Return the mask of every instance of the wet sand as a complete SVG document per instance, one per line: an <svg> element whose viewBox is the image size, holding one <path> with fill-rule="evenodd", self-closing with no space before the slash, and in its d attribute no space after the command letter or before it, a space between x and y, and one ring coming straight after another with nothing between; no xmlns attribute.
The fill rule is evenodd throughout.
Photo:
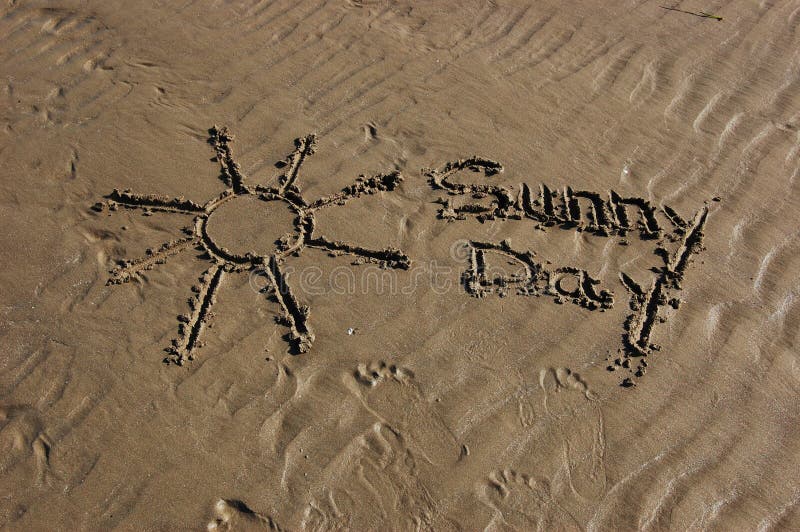
<svg viewBox="0 0 800 532"><path fill-rule="evenodd" d="M465 530L792 529L800 527L798 305L800 183L800 2L663 3L646 2L523 3L227 2L181 2L7 2L0 10L1 285L0 350L0 525L12 530L252 530Z"/></svg>

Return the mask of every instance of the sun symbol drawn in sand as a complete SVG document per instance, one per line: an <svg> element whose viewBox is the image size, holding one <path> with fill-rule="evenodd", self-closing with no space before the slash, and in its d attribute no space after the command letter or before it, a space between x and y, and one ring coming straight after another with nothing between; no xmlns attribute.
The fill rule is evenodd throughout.
<svg viewBox="0 0 800 532"><path fill-rule="evenodd" d="M283 315L278 321L289 329L288 340L294 353L308 352L316 338L309 322L309 307L300 303L287 283L281 265L289 256L297 256L307 247L324 250L333 255L355 255L357 263L369 262L392 268L408 269L412 261L399 249L374 250L317 235L314 215L318 210L344 204L351 199L381 191L393 191L403 179L397 171L368 178L361 176L339 192L309 203L303 197L298 183L300 170L305 160L315 152L316 136L310 135L295 140L295 149L279 166L286 169L278 179L277 186L249 185L238 163L234 160L230 146L233 139L226 128L214 126L210 131L209 143L214 147L221 170L221 179L228 186L221 194L202 204L181 197L173 198L114 190L100 206L115 210L120 207L195 216L193 226L186 229L187 237L165 243L156 249L148 249L145 257L124 261L112 271L108 284L121 284L136 278L138 274L165 262L167 258L191 248L201 251L201 257L212 264L202 275L199 284L193 287L194 296L189 300L190 313L179 317L179 333L167 350L169 354L165 360L180 365L194 358L195 351L203 344L201 338L209 320L216 296L227 274L242 272L263 272L268 285L264 291L272 296L280 306ZM280 238L275 239L273 248L265 252L231 250L223 246L214 230L215 219L226 218L225 209L236 202L246 202L251 213L257 207L257 213L286 211L290 214L286 228L269 227L270 232L287 230Z"/></svg>

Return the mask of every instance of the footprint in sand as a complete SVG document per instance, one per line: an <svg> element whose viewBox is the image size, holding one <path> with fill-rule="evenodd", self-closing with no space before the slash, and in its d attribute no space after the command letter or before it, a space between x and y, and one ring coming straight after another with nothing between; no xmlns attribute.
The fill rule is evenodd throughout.
<svg viewBox="0 0 800 532"><path fill-rule="evenodd" d="M346 383L368 411L380 420L403 434L418 455L422 456L429 463L439 465L455 462L459 456L460 448L455 437L435 411L428 403L414 381L414 374L410 370L380 361L374 363L360 364L352 376L346 379Z"/></svg>
<svg viewBox="0 0 800 532"><path fill-rule="evenodd" d="M333 530L347 530L351 528L350 520L339 508L332 493L329 489L320 500L312 499L305 511L300 528L305 531L318 532Z"/></svg>
<svg viewBox="0 0 800 532"><path fill-rule="evenodd" d="M564 458L569 477L570 487L575 494L589 501L597 501L605 493L606 481L604 457L605 453L605 444L602 412L586 382L577 374L566 368L546 368L539 373L539 383L544 393L543 404L546 414L554 420L563 436Z"/></svg>
<svg viewBox="0 0 800 532"><path fill-rule="evenodd" d="M239 500L229 499L219 499L215 504L213 508L214 518L207 524L207 530L211 531L226 530L281 530L271 517L262 515L252 510L243 502Z"/></svg>
<svg viewBox="0 0 800 532"><path fill-rule="evenodd" d="M37 412L34 408L26 406L6 406L0 405L0 458L0 473L5 473L20 463L26 462L31 456L35 469L35 481L37 485L49 484L57 478L50 470L49 458L52 442L45 432Z"/></svg>
<svg viewBox="0 0 800 532"><path fill-rule="evenodd" d="M517 530L521 531L544 530L576 530L580 528L571 516L557 505L551 496L548 483L511 470L492 472L488 481L479 487L478 496L482 503L494 510L495 515L485 530Z"/></svg>
<svg viewBox="0 0 800 532"><path fill-rule="evenodd" d="M381 422L377 422L364 433L353 440L328 467L333 482L328 482L318 490L314 490L305 511L302 527L307 530L374 530L378 522L391 523L393 530L433 530L434 501L427 488L418 475L415 457L402 436L392 428Z"/></svg>

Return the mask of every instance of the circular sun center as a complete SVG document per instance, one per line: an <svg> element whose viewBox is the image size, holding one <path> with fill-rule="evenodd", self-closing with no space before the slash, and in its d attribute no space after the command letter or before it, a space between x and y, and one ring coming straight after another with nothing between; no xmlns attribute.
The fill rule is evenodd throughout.
<svg viewBox="0 0 800 532"><path fill-rule="evenodd" d="M262 256L270 255L276 252L281 238L287 237L293 240L297 234L294 224L297 215L287 202L279 200L265 201L256 197L246 195L232 198L221 205L210 214L207 224L207 234L219 248L224 248L238 255L252 254Z"/></svg>

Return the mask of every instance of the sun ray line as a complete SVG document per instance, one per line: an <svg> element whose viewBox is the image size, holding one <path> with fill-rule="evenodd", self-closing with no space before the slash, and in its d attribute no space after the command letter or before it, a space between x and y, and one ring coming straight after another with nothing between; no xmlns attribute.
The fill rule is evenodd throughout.
<svg viewBox="0 0 800 532"><path fill-rule="evenodd" d="M110 272L111 276L107 281L107 285L127 283L132 280L136 274L152 269L157 265L165 263L168 257L175 255L183 251L190 246L199 244L199 240L196 236L192 236L182 239L174 240L164 243L157 249L146 249L146 256L131 260L127 260L121 265L116 267Z"/></svg>
<svg viewBox="0 0 800 532"><path fill-rule="evenodd" d="M364 176L360 176L351 184L345 187L339 192L321 198L312 203L309 208L315 210L332 205L343 205L351 199L357 198L365 194L374 194L381 191L393 191L404 180L399 171L394 171L387 174L378 174L369 178Z"/></svg>
<svg viewBox="0 0 800 532"><path fill-rule="evenodd" d="M289 169L279 178L279 193L283 193L290 189L294 189L299 190L296 184L298 177L300 168L307 157L315 153L316 143L316 135L310 134L305 137L295 139L295 150L285 159Z"/></svg>
<svg viewBox="0 0 800 532"><path fill-rule="evenodd" d="M309 324L310 308L306 305L300 305L282 273L277 258L273 255L268 260L265 271L273 288L273 293L283 311L283 317L290 330L290 339L298 353L304 353L309 351L315 339L315 335Z"/></svg>
<svg viewBox="0 0 800 532"><path fill-rule="evenodd" d="M227 185L224 190L201 204L181 197L136 194L128 190L115 190L106 197L107 202L95 204L92 208L95 212L116 211L118 207L137 208L146 212L161 211L195 215L193 226L183 230L189 238L165 243L155 250L148 249L146 256L133 260L119 261L107 284L130 282L139 273L164 262L167 258L193 246L198 250L197 258L213 262L192 289L194 294L189 300L189 312L178 317L179 327L165 361L181 365L195 357L195 353L203 344L201 337L211 318L217 292L226 274L252 270L263 271L269 282L270 298L274 297L281 310L277 321L291 330L285 337L293 353L305 353L311 349L316 336L309 323L310 309L295 296L282 269L283 259L298 255L307 246L323 249L333 256L355 255L354 264L372 263L383 267L409 269L412 260L404 253L394 248L375 250L321 236L315 238L315 210L332 205L342 205L363 195L395 190L403 178L397 170L368 177L362 175L338 192L316 200L313 204L305 199L299 185L301 168L307 157L315 153L317 136L312 133L294 140L294 150L277 166L283 169L275 184L246 186L246 177L234 157L232 147L233 138L227 127L214 126L209 129L208 143L213 147L220 170L220 179ZM222 205L244 195L267 203L275 201L285 203L296 216L290 231L274 242L275 248L267 255L249 251L242 253L226 248L224 240L218 240L208 232L208 223Z"/></svg>
<svg viewBox="0 0 800 532"><path fill-rule="evenodd" d="M215 125L209 131L210 135L209 142L215 150L217 160L220 166L222 180L233 189L234 193L238 194L250 192L244 182L245 178L240 166L234 159L230 145L234 138L229 132L227 127L218 127Z"/></svg>
<svg viewBox="0 0 800 532"><path fill-rule="evenodd" d="M373 262L381 263L393 268L408 269L411 264L410 258L399 249L391 248L387 248L383 250L374 250L351 244L341 241L332 241L323 236L320 236L306 240L305 244L309 247L327 250L335 255L345 254L358 256Z"/></svg>
<svg viewBox="0 0 800 532"><path fill-rule="evenodd" d="M110 204L121 205L128 208L133 208L171 212L183 214L198 214L204 212L204 206L182 197L172 198L166 196L154 195L136 194L126 190L122 191L115 189L107 197Z"/></svg>
<svg viewBox="0 0 800 532"><path fill-rule="evenodd" d="M190 299L191 315L182 317L182 322L179 327L179 336L173 342L172 346L166 350L170 354L164 361L182 365L185 361L194 359L193 349L203 346L200 338L210 319L210 311L216 301L217 293L225 274L225 267L219 264L215 264L205 271L200 279L200 285L195 288L196 294L194 298Z"/></svg>

